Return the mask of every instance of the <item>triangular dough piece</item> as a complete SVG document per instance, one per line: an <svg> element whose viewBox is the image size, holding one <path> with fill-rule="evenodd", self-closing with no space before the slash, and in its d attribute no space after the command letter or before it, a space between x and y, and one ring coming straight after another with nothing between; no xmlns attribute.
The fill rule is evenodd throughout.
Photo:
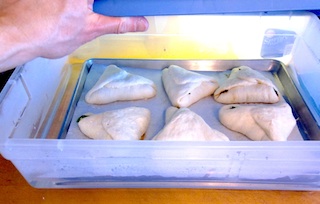
<svg viewBox="0 0 320 204"><path fill-rule="evenodd" d="M96 83L88 93L86 94L85 99L87 103L94 104L105 104L110 103L116 101L120 101L137 100L150 98L156 96L156 87L153 81L141 76L137 75L131 74L125 71L114 65L109 65Z"/></svg>
<svg viewBox="0 0 320 204"><path fill-rule="evenodd" d="M218 87L218 83L214 78L194 72L185 69L175 65L172 65L167 68L163 69L162 74L162 80L167 94L173 106L180 107L188 107L192 104L207 96L211 95Z"/></svg>
<svg viewBox="0 0 320 204"><path fill-rule="evenodd" d="M94 139L121 140L139 140L145 133L148 127L150 119L150 112L148 109L139 107L130 107L128 108L120 109L97 114L90 115L81 119L78 123L78 125L82 133L83 133L88 137Z"/></svg>
<svg viewBox="0 0 320 204"><path fill-rule="evenodd" d="M226 105L221 108L219 112L219 117L220 121L223 125L231 130L241 133L246 136L252 140L258 140L256 141L265 140L282 141L286 141L296 124L296 121L292 113L291 107L287 103L283 102L284 103L268 105L263 104L249 105Z"/></svg>
<svg viewBox="0 0 320 204"><path fill-rule="evenodd" d="M153 139L156 140L181 141L229 141L228 137L222 133L218 131L213 129L198 115L189 109L187 108L181 108L179 109L175 107L169 107L166 112L166 123L164 127Z"/></svg>
<svg viewBox="0 0 320 204"><path fill-rule="evenodd" d="M260 73L246 66L242 66L237 68L232 69L231 73L228 79L223 82L220 87L216 90L214 94L214 98L217 102L226 104L241 103L277 103L280 99L279 92L274 84L267 78Z"/></svg>

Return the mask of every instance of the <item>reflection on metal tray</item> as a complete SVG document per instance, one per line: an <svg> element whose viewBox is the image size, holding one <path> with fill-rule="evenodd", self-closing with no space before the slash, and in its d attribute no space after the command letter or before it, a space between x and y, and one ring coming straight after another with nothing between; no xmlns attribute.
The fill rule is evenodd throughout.
<svg viewBox="0 0 320 204"><path fill-rule="evenodd" d="M59 136L59 138L74 139L86 139L77 126L76 121L78 117L87 112L97 113L105 111L133 105L143 106L151 109L153 117L150 122L150 127L146 135L145 139L150 139L164 126L164 112L170 105L170 101L163 102L166 95L161 83L161 71L162 69L174 64L190 70L197 71L207 75L218 74L222 74L229 71L233 68L244 65L252 68L256 70L261 71L275 83L285 100L291 105L294 115L297 120L297 126L292 132L287 140L299 140L320 139L319 128L290 77L290 71L283 64L278 61L272 60L153 60L119 59L93 59L86 62L83 66L74 94L70 103L67 115ZM84 102L84 95L93 85L102 73L106 66L112 64L116 65L132 73L139 74L152 79L156 83L158 91L157 96L153 99L141 101L129 102L116 102L104 105L89 105ZM249 140L242 135L226 129L219 122L217 116L217 111L221 106L221 104L215 103L208 103L208 100L214 101L209 96L189 108L200 114L209 125L213 124L215 128L225 133L232 141ZM213 109L214 114L211 115L207 113L208 108Z"/></svg>

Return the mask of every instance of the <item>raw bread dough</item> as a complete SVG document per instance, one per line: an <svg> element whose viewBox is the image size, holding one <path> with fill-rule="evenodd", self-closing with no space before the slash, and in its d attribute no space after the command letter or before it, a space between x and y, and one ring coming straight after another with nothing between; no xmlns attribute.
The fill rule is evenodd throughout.
<svg viewBox="0 0 320 204"><path fill-rule="evenodd" d="M221 123L226 127L234 131L241 133L246 136L252 140L258 140L256 141L265 140L282 141L286 141L296 124L296 121L292 113L291 107L285 102L275 104L268 104L242 105L236 104L229 105L225 105L220 109L219 114L219 118Z"/></svg>
<svg viewBox="0 0 320 204"><path fill-rule="evenodd" d="M87 94L86 93L85 99L87 103L94 104L105 104L117 101L137 100L150 98L156 96L156 87L153 81L138 75L131 74L125 71L114 65L109 65L101 76L97 82Z"/></svg>
<svg viewBox="0 0 320 204"><path fill-rule="evenodd" d="M130 107L128 108L120 109L106 112L98 114L93 114L83 118L78 122L78 125L82 133L84 133L88 137L92 139L120 140L139 140L145 133L148 127L150 119L150 112L148 109L139 107Z"/></svg>
<svg viewBox="0 0 320 204"><path fill-rule="evenodd" d="M167 68L163 69L162 74L162 79L165 90L173 106L180 107L188 107L192 104L207 96L211 95L218 87L218 82L214 78L190 71L175 65L172 65Z"/></svg>
<svg viewBox="0 0 320 204"><path fill-rule="evenodd" d="M198 115L189 109L187 108L181 108L179 109L175 107L169 107L166 112L166 123L164 127L153 139L156 140L181 141L229 141L228 137L222 133L218 131L213 129Z"/></svg>
<svg viewBox="0 0 320 204"><path fill-rule="evenodd" d="M260 73L246 66L242 66L237 68L232 69L231 73L228 79L223 82L218 89L214 92L214 98L217 102L226 104L241 103L277 103L280 99L279 92L274 84L267 78Z"/></svg>

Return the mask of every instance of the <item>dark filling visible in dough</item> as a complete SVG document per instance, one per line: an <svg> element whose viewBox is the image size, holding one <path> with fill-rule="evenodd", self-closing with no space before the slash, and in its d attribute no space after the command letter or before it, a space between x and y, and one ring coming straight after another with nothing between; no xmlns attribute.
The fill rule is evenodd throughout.
<svg viewBox="0 0 320 204"><path fill-rule="evenodd" d="M221 94L229 92L227 91L229 90L225 90L220 93Z"/></svg>
<svg viewBox="0 0 320 204"><path fill-rule="evenodd" d="M231 106L230 109L235 109L236 107L235 106Z"/></svg>
<svg viewBox="0 0 320 204"><path fill-rule="evenodd" d="M88 117L88 115L84 115L80 116L77 120L77 123L80 122L81 119Z"/></svg>
<svg viewBox="0 0 320 204"><path fill-rule="evenodd" d="M278 92L274 89L275 92L277 96L279 96Z"/></svg>

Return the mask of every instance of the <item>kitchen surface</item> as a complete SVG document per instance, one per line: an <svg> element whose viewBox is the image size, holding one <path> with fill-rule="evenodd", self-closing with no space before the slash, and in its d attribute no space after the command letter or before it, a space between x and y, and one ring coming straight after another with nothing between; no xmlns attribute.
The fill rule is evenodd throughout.
<svg viewBox="0 0 320 204"><path fill-rule="evenodd" d="M6 138L1 138L2 150L0 158L0 203L7 203L210 203L311 203L320 203L319 179L319 141L300 141L304 140L319 140L317 89L309 81L314 80L320 72L317 72L319 55L315 36L318 28L317 17L308 13L284 13L239 16L214 16L219 31L210 28L207 34L201 33L201 25L190 31L189 24L197 25L197 19L185 17L178 18L162 17L150 18L151 25L149 33L145 34L114 36L105 36L83 46L66 58L54 61L37 59L16 70L15 75L6 91L6 99L1 107L8 107L14 117L14 126L8 120L4 120L9 127L5 132ZM307 113L297 111L306 135L300 130L303 137L295 141L269 143L246 141L234 141L234 144L210 145L200 143L171 145L185 151L185 157L166 154L167 146L150 143L114 143L90 141L86 138L76 138L70 139L66 137L76 106L79 84L82 84L83 73L92 68L92 62L100 66L106 61L90 61L89 66L84 66L90 58L108 59L122 65L130 63L145 59L178 60L212 60L188 63L195 67L213 67L219 63L215 60L232 63L236 60L258 59L259 63L274 59L285 67L292 68L297 77L289 83L301 83L298 89L304 99L302 108L309 107ZM245 31L236 36L224 34L233 30L224 26L221 19ZM1 90L13 72L0 73ZM33 78L49 82L48 90L37 85ZM48 72L42 74L42 78L37 78L39 66L46 66ZM21 101L16 103L15 93L21 93ZM307 126L303 121L310 121L311 117L313 125ZM180 149L169 148L174 154ZM32 112L36 107L44 111ZM242 24L244 18L249 24ZM39 96L39 100L34 100L34 96ZM30 118L27 122L24 117ZM217 38L211 38L212 34Z"/></svg>

